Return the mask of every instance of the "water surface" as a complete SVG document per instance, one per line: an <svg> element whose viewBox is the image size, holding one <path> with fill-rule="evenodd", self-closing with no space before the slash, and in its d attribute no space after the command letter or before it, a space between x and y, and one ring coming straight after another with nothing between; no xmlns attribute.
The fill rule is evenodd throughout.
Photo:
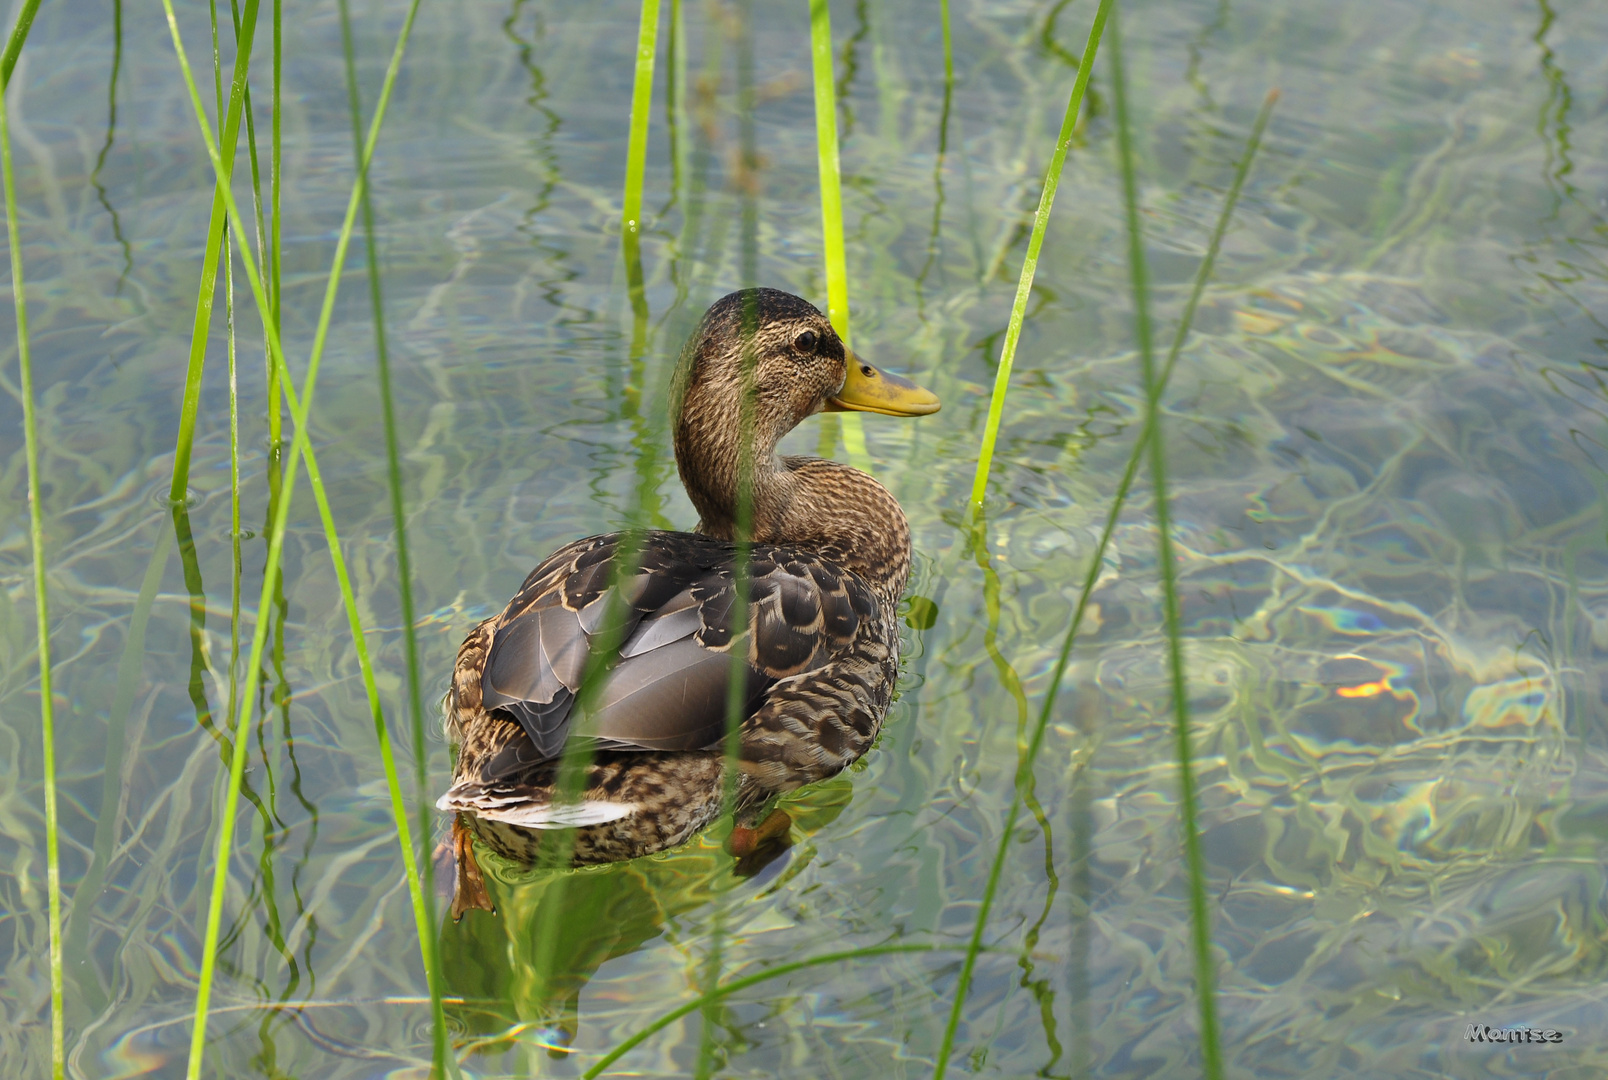
<svg viewBox="0 0 1608 1080"><path fill-rule="evenodd" d="M1608 362L1608 26L1590 4L1253 3L1126 6L1148 245L1166 342L1263 94L1284 93L1165 404L1224 1048L1236 1072L1257 1076L1601 1076L1608 910L1608 747L1598 666L1608 643L1603 369ZM792 801L800 841L753 878L734 877L716 833L664 857L575 875L555 902L548 879L492 865L502 913L440 925L453 1037L468 1076L567 1075L706 986L716 938L726 977L861 944L965 944L1001 830L1012 844L951 1067L967 1076L1194 1076L1199 1056L1151 497L1142 486L1121 520L1043 750L1030 813L1006 823L1022 723L1034 717L1141 408L1105 64L1096 64L1086 122L1068 160L1019 355L979 551L961 525L988 393L1037 192L1094 4L953 2L955 80L947 114L937 3L834 4L854 339L861 353L938 391L945 410L919 422L866 418L870 462L908 509L932 627L909 632L901 691L878 748L847 774ZM703 307L744 280L737 58L753 48L758 280L824 302L805 4L757 6L750 44L725 9L686 5L683 98L667 112L663 32L647 183L647 339L636 349L618 240L636 5L424 3L372 173L428 701L437 701L458 642L558 543L620 525L645 474L666 528L694 524L664 445L662 378ZM78 1076L182 1076L220 785L232 581L223 304L211 339L189 508L199 579L187 581L166 503L211 176L157 9L125 7L115 85L113 8L69 0L43 6L14 82L12 113L43 452L67 895L68 1052ZM293 506L267 713L253 736L206 1061L221 1076L422 1076L431 1052L425 983L370 718L320 526L304 483ZM930 1075L961 962L954 950L804 968L674 1023L619 1064L634 1075L690 1076L707 1038L721 1074L844 1078ZM48 1011L40 738L16 365L9 345L0 408L0 866L0 1073L47 1076ZM404 657L366 274L353 247L311 425L407 775ZM293 368L303 365L353 170L335 8L286 6L285 331ZM245 522L260 535L267 501L263 354L243 279L237 280ZM365 104L371 107L403 10L366 2L354 10ZM1563 1045L1488 1047L1462 1041L1468 1022L1563 1029ZM566 933L545 981L532 931L552 902ZM256 534L243 543L247 638L266 547ZM206 58L206 9L186 3L180 16L193 62ZM444 790L451 759L432 714L428 774ZM267 81L254 79L259 143L267 141ZM812 420L787 445L813 453L821 434ZM192 640L192 590L200 588L205 626Z"/></svg>

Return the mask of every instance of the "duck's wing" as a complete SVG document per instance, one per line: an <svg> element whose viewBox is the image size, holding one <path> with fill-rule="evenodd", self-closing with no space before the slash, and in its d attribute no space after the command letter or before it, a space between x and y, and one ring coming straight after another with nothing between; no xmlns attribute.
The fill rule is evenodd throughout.
<svg viewBox="0 0 1608 1080"><path fill-rule="evenodd" d="M575 695L580 689L593 639L607 635L620 642L628 641L645 616L655 612L689 584L700 573L694 551L676 551L657 540L662 534L648 534L640 551L638 570L622 583L612 625L604 626L609 613L609 587L622 539L621 534L607 534L579 540L557 551L533 571L500 617L484 663L481 681L482 707L503 709L519 721L533 744L527 748L512 747L532 764L558 757L567 738Z"/></svg>
<svg viewBox="0 0 1608 1080"><path fill-rule="evenodd" d="M589 538L562 549L533 572L500 621L486 659L481 686L484 708L504 710L517 719L530 739L512 741L485 763L482 779L508 775L556 758L575 731L610 749L691 750L717 745L724 733L735 643L743 660L742 715L750 715L777 681L819 668L853 641L862 621L876 610L877 600L862 580L809 553L765 544L752 549L748 573L748 630L741 626L732 544L693 534L656 532L645 536L638 567L623 586L615 623L608 627L608 585L621 540L618 534ZM573 713L590 649L598 638L620 641L583 723Z"/></svg>

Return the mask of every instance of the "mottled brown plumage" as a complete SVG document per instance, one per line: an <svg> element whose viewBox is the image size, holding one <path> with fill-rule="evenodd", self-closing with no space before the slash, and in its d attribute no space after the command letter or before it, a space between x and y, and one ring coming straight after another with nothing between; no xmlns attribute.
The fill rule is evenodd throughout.
<svg viewBox="0 0 1608 1080"><path fill-rule="evenodd" d="M878 371L848 352L825 318L804 300L772 289L728 295L712 307L681 353L671 403L677 466L701 519L694 533L649 532L634 553L624 533L594 536L566 545L536 568L504 611L473 628L460 650L447 703L449 730L459 747L453 785L437 805L458 814L459 896L453 910L488 905L464 828L506 856L532 862L546 833L574 826L574 863L612 862L675 847L717 817L723 797L723 741L732 673L743 673L738 806L751 817L770 796L833 775L864 754L879 731L896 679L899 642L895 611L910 568L910 530L896 499L872 477L835 461L773 455L777 442L802 419L827 407L912 415L937 411L937 399L904 380ZM576 802L556 799L562 754L577 739L589 758ZM751 469L752 541L746 575L735 564L740 476ZM592 653L603 671L583 715L575 709ZM747 604L738 604L738 576L746 577ZM744 383L752 387L749 410L741 409ZM611 593L620 565L632 568Z"/></svg>

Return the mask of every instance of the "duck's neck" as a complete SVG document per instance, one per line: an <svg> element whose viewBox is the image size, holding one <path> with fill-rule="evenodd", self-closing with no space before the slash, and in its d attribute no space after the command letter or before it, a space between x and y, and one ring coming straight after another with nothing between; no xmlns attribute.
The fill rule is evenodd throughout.
<svg viewBox="0 0 1608 1080"><path fill-rule="evenodd" d="M908 521L894 496L872 477L847 465L812 457L777 457L768 449L753 466L751 542L767 544L795 544L816 552L861 577L890 605L897 603L909 578L911 543ZM686 489L701 517L696 532L725 540L737 539L738 476L734 456L718 455L690 467L678 443L678 464Z"/></svg>

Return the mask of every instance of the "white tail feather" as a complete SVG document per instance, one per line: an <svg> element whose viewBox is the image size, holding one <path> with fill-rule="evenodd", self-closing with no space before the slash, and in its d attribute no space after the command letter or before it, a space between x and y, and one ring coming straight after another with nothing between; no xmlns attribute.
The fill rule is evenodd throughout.
<svg viewBox="0 0 1608 1080"><path fill-rule="evenodd" d="M577 828L604 824L624 818L637 810L637 804L592 800L566 805L548 805L482 810L480 815L489 819L529 828L546 829Z"/></svg>
<svg viewBox="0 0 1608 1080"><path fill-rule="evenodd" d="M489 794L477 784L456 785L437 800L436 809L446 812L466 812L482 818L528 828L547 829L576 828L598 825L622 819L637 811L638 807L635 803L590 800L559 806L545 804L531 805L518 795L495 796Z"/></svg>

